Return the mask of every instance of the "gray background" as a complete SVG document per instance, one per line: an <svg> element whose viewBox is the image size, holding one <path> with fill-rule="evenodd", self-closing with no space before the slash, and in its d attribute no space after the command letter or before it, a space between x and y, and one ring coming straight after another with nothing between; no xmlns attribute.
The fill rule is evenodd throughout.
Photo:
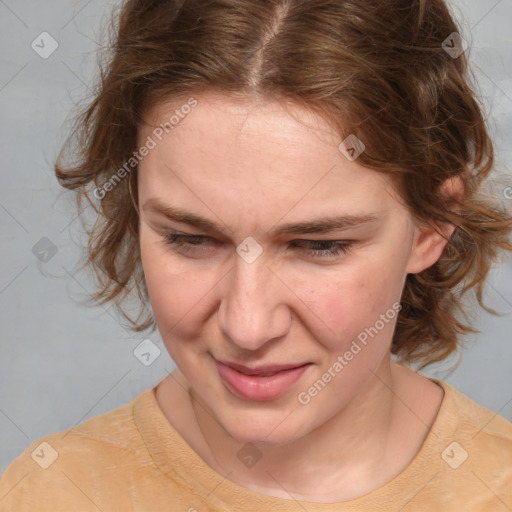
<svg viewBox="0 0 512 512"><path fill-rule="evenodd" d="M150 366L144 366L132 352L147 336L129 333L111 306L88 309L80 304L92 290L92 281L85 272L73 274L85 240L69 193L58 186L52 165L69 129L69 119L76 102L83 98L94 80L97 43L113 2L54 0L0 0L0 36L3 50L0 54L1 165L0 217L3 262L0 268L0 304L2 329L0 367L0 473L31 442L49 433L68 428L125 403L144 390L158 383L174 366L157 333L149 336L162 353ZM469 338L460 367L449 376L445 372L455 358L424 372L444 379L476 401L512 420L512 263L509 258L489 278L488 304L506 314L499 318L480 312L476 326L483 332ZM453 4L470 46L470 57L488 111L497 151L497 163L502 172L509 174L512 143L512 32L508 23L512 16L512 0L468 1L456 0ZM49 58L43 59L30 46L43 31L49 32L60 46ZM57 253L45 262L37 258L32 249L45 236L57 247Z"/></svg>

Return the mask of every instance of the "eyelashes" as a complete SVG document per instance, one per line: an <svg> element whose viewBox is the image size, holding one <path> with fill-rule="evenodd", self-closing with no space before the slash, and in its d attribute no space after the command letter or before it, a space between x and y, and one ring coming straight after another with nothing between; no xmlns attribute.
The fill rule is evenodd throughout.
<svg viewBox="0 0 512 512"><path fill-rule="evenodd" d="M305 248L306 252L315 257L333 257L347 254L350 250L354 242L348 241L326 240L295 240L290 243L295 247L299 244L298 248L305 249L299 245L302 243L310 246Z"/></svg>
<svg viewBox="0 0 512 512"><path fill-rule="evenodd" d="M290 242L289 247L300 251L308 257L323 259L335 258L349 253L355 241L337 240L310 240L298 239ZM222 243L212 238L205 235L190 235L174 232L166 232L164 236L165 243L177 252L184 254L196 255L200 255L222 245Z"/></svg>

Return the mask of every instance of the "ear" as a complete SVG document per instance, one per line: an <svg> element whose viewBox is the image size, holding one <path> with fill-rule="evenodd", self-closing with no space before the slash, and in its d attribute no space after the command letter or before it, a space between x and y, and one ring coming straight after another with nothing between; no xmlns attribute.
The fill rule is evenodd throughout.
<svg viewBox="0 0 512 512"><path fill-rule="evenodd" d="M455 229L454 225L449 223L431 220L417 225L415 230L413 243L407 269L407 273L416 274L428 268L436 263L441 256L443 251ZM439 192L445 199L447 205L451 211L460 211L459 205L464 194L465 190L464 183L460 177L455 177L445 181L440 188Z"/></svg>

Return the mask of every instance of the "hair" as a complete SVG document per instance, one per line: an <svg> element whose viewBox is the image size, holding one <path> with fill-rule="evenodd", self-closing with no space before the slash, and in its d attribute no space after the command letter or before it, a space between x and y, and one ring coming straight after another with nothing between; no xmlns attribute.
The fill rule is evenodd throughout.
<svg viewBox="0 0 512 512"><path fill-rule="evenodd" d="M463 334L478 331L470 325L468 305L461 299L470 290L475 290L479 305L496 314L483 303L482 294L487 274L503 251L511 251L512 218L497 198L481 191L494 166L494 151L480 102L472 87L466 52L451 55L443 42L461 32L444 1L440 0L208 0L129 0L121 3L111 19L110 34L93 99L74 118L75 125L54 166L60 185L75 192L79 211L85 198L94 209L97 222L88 230L87 265L97 278L92 304L98 305L112 301L136 333L156 326L148 301L139 249L137 195L137 165L123 174L119 170L136 154L137 133L146 111L162 102L213 91L249 99L257 97L269 101L291 101L317 113L330 122L342 141L354 134L366 147L357 163L392 177L407 208L418 221L450 223L455 229L438 261L424 271L407 276L391 350L401 361L425 365L442 360L458 349ZM443 182L458 177L464 185L464 196L448 198L440 192ZM134 320L124 311L123 302L135 291L140 312ZM72 146L73 162L63 163L65 149ZM98 187L110 181L111 185L98 196ZM117 171L116 184L111 181Z"/></svg>

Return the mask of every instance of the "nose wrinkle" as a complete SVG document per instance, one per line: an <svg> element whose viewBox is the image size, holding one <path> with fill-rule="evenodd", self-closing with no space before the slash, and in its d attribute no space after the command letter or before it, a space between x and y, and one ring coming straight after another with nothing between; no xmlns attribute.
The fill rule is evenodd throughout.
<svg viewBox="0 0 512 512"><path fill-rule="evenodd" d="M224 281L219 289L220 294L218 307L216 313L217 325L223 338L229 340L243 352L249 351L250 358L254 357L254 351L258 350L271 340L285 337L290 331L293 316L288 300L293 298L286 286L273 272L262 258L252 263L247 263L241 256L237 262L239 268L231 267L235 272ZM277 289L271 287L272 282ZM288 311L281 311L284 307Z"/></svg>
<svg viewBox="0 0 512 512"><path fill-rule="evenodd" d="M275 307L266 303L262 303L263 310L259 313L259 318L255 317L255 311L233 311L233 304L221 299L219 307L216 312L217 324L222 334L240 349L251 352L249 359L253 357L253 352L259 349L271 340L285 336L289 332L292 320L291 311L287 308L289 317L280 309L287 307L283 304L279 304Z"/></svg>

